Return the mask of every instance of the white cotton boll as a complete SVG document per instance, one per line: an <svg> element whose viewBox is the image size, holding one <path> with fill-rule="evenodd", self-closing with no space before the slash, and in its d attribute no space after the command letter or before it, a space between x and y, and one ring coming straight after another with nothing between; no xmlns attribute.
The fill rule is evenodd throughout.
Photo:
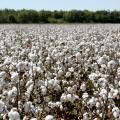
<svg viewBox="0 0 120 120"><path fill-rule="evenodd" d="M113 112L113 116L116 118L119 118L120 116L120 112Z"/></svg>
<svg viewBox="0 0 120 120"><path fill-rule="evenodd" d="M102 89L100 92L100 96L104 99L107 99L107 90L106 89Z"/></svg>
<svg viewBox="0 0 120 120"><path fill-rule="evenodd" d="M95 104L95 100L93 96L87 103L90 107L94 106Z"/></svg>
<svg viewBox="0 0 120 120"><path fill-rule="evenodd" d="M0 78L1 78L5 79L7 74L5 74L7 73L3 71L1 72L0 73Z"/></svg>
<svg viewBox="0 0 120 120"><path fill-rule="evenodd" d="M19 81L19 74L15 72L14 71L11 75L11 81L14 82L18 83Z"/></svg>
<svg viewBox="0 0 120 120"><path fill-rule="evenodd" d="M26 102L25 101L24 108L25 113L26 112L30 112L31 110L32 102L30 101Z"/></svg>
<svg viewBox="0 0 120 120"><path fill-rule="evenodd" d="M45 118L45 120L57 120L53 117L55 116L49 115L48 114Z"/></svg>
<svg viewBox="0 0 120 120"><path fill-rule="evenodd" d="M120 87L120 80L118 84Z"/></svg>
<svg viewBox="0 0 120 120"><path fill-rule="evenodd" d="M69 77L71 76L71 72L66 72L66 75L64 76Z"/></svg>
<svg viewBox="0 0 120 120"><path fill-rule="evenodd" d="M15 87L13 87L12 90L8 91L8 96L9 98L14 97L17 95L17 88Z"/></svg>
<svg viewBox="0 0 120 120"><path fill-rule="evenodd" d="M37 120L37 118L32 118L29 120Z"/></svg>
<svg viewBox="0 0 120 120"><path fill-rule="evenodd" d="M76 60L78 63L81 58L81 55L78 51L75 56L76 56Z"/></svg>
<svg viewBox="0 0 120 120"><path fill-rule="evenodd" d="M20 120L20 116L19 113L18 113L16 108L12 108L10 112L8 114L9 120Z"/></svg>
<svg viewBox="0 0 120 120"><path fill-rule="evenodd" d="M8 57L7 57L4 62L3 64L6 65L8 65L12 63L12 58Z"/></svg>
<svg viewBox="0 0 120 120"><path fill-rule="evenodd" d="M66 102L67 100L67 95L63 93L60 100L62 101L60 102Z"/></svg>
<svg viewBox="0 0 120 120"><path fill-rule="evenodd" d="M20 71L24 71L25 69L25 63L23 62L18 62L18 64L16 66L19 72Z"/></svg>
<svg viewBox="0 0 120 120"><path fill-rule="evenodd" d="M61 97L61 102L67 102L68 101L73 102L77 99L79 99L79 96L78 96L74 94L65 94L63 93Z"/></svg>
<svg viewBox="0 0 120 120"><path fill-rule="evenodd" d="M74 68L72 67L67 69L70 71L68 72L74 72Z"/></svg>
<svg viewBox="0 0 120 120"><path fill-rule="evenodd" d="M58 101L58 102L55 103L56 108L57 107L59 107L63 104L62 103Z"/></svg>
<svg viewBox="0 0 120 120"><path fill-rule="evenodd" d="M68 92L72 94L74 91L72 87L68 87L67 90Z"/></svg>
<svg viewBox="0 0 120 120"><path fill-rule="evenodd" d="M109 67L107 68L114 69L115 69L116 65L116 62L114 60L110 60L112 61L109 61L107 65Z"/></svg>
<svg viewBox="0 0 120 120"><path fill-rule="evenodd" d="M61 77L63 74L63 70L59 70L57 75L59 76L57 77Z"/></svg>
<svg viewBox="0 0 120 120"><path fill-rule="evenodd" d="M100 102L96 102L96 107L99 108L100 106Z"/></svg>
<svg viewBox="0 0 120 120"><path fill-rule="evenodd" d="M26 87L28 87L35 82L31 81L33 80L29 80L28 82L27 80Z"/></svg>
<svg viewBox="0 0 120 120"><path fill-rule="evenodd" d="M84 93L83 93L82 97L83 99L87 99L89 96L87 92L86 92Z"/></svg>
<svg viewBox="0 0 120 120"><path fill-rule="evenodd" d="M33 84L31 84L27 89L27 93L30 94L31 94L31 93L33 89Z"/></svg>
<svg viewBox="0 0 120 120"><path fill-rule="evenodd" d="M2 113L5 108L5 103L4 102L0 100L0 115Z"/></svg>
<svg viewBox="0 0 120 120"><path fill-rule="evenodd" d="M106 64L106 59L104 57L100 57L97 61L97 62L99 65Z"/></svg>
<svg viewBox="0 0 120 120"><path fill-rule="evenodd" d="M80 87L81 90L84 91L86 90L86 86L85 83L82 83Z"/></svg>
<svg viewBox="0 0 120 120"><path fill-rule="evenodd" d="M47 88L44 86L39 87L41 88L41 93L42 95L46 95L47 92Z"/></svg>
<svg viewBox="0 0 120 120"><path fill-rule="evenodd" d="M119 93L118 89L115 89L113 95L114 98L117 97L118 93Z"/></svg>
<svg viewBox="0 0 120 120"><path fill-rule="evenodd" d="M54 79L49 79L51 80L46 80L45 82L45 86L49 88L52 88L54 83Z"/></svg>
<svg viewBox="0 0 120 120"><path fill-rule="evenodd" d="M99 75L95 73L91 73L89 76L89 79L94 81L95 79L96 81Z"/></svg>
<svg viewBox="0 0 120 120"><path fill-rule="evenodd" d="M35 55L37 54L29 53L28 55L30 60L34 62L35 61L37 56Z"/></svg>
<svg viewBox="0 0 120 120"><path fill-rule="evenodd" d="M107 83L107 80L105 78L102 78L98 79L97 83L98 81L98 83L101 87L105 87Z"/></svg>
<svg viewBox="0 0 120 120"><path fill-rule="evenodd" d="M40 67L36 67L36 72L40 74L41 73L43 73L43 71Z"/></svg>
<svg viewBox="0 0 120 120"><path fill-rule="evenodd" d="M89 115L88 117L89 114L87 112L83 114L83 120L89 120Z"/></svg>

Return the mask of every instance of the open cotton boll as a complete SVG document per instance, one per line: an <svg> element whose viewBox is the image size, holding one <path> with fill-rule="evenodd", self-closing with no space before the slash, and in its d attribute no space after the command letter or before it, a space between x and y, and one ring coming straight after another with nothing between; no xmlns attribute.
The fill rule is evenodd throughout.
<svg viewBox="0 0 120 120"><path fill-rule="evenodd" d="M27 88L27 93L30 94L31 94L31 93L33 89L33 84L32 84L28 87Z"/></svg>
<svg viewBox="0 0 120 120"><path fill-rule="evenodd" d="M100 95L105 101L107 98L107 90L105 89L101 89L100 94Z"/></svg>
<svg viewBox="0 0 120 120"><path fill-rule="evenodd" d="M25 69L25 63L23 62L18 62L16 66L18 71L24 71Z"/></svg>
<svg viewBox="0 0 120 120"><path fill-rule="evenodd" d="M81 58L81 56L80 52L77 52L75 56L76 56L76 61L79 62Z"/></svg>
<svg viewBox="0 0 120 120"><path fill-rule="evenodd" d="M59 78L60 77L63 75L63 72L64 74L63 70L60 69L57 74Z"/></svg>
<svg viewBox="0 0 120 120"><path fill-rule="evenodd" d="M17 95L17 88L15 87L13 87L12 90L8 91L8 96L9 98L14 97Z"/></svg>
<svg viewBox="0 0 120 120"><path fill-rule="evenodd" d="M107 65L109 69L115 69L116 65L117 65L115 61L114 60L110 60L112 61L109 61Z"/></svg>
<svg viewBox="0 0 120 120"><path fill-rule="evenodd" d="M77 99L79 99L79 96L78 96L74 94L65 94L63 93L61 97L61 102L67 102L68 101L73 102Z"/></svg>
<svg viewBox="0 0 120 120"><path fill-rule="evenodd" d="M72 67L67 69L70 71L68 72L74 72L74 68Z"/></svg>
<svg viewBox="0 0 120 120"><path fill-rule="evenodd" d="M45 120L57 120L53 117L55 116L49 115L48 114L45 118Z"/></svg>
<svg viewBox="0 0 120 120"><path fill-rule="evenodd" d="M83 114L83 120L89 120L89 114L87 112Z"/></svg>
<svg viewBox="0 0 120 120"><path fill-rule="evenodd" d="M116 118L120 118L120 111L118 107L114 107L112 110L113 116Z"/></svg>
<svg viewBox="0 0 120 120"><path fill-rule="evenodd" d="M19 81L19 74L15 72L12 72L11 75L11 81L14 82L18 83Z"/></svg>
<svg viewBox="0 0 120 120"><path fill-rule="evenodd" d="M28 82L27 80L26 87L27 87L31 86L30 85L34 83L33 80L29 80Z"/></svg>
<svg viewBox="0 0 120 120"><path fill-rule="evenodd" d="M81 90L84 91L86 90L86 86L85 83L82 83L80 87Z"/></svg>
<svg viewBox="0 0 120 120"><path fill-rule="evenodd" d="M12 108L10 112L8 114L9 120L20 120L20 116L18 112L17 113L17 108Z"/></svg>
<svg viewBox="0 0 120 120"><path fill-rule="evenodd" d="M95 100L93 96L87 103L90 107L94 106L95 104Z"/></svg>
<svg viewBox="0 0 120 120"><path fill-rule="evenodd" d="M86 91L85 93L83 93L82 97L85 101L89 96L87 92Z"/></svg>
<svg viewBox="0 0 120 120"><path fill-rule="evenodd" d="M2 71L1 73L0 71L0 78L1 78L5 79L7 75L6 72Z"/></svg>
<svg viewBox="0 0 120 120"><path fill-rule="evenodd" d="M12 58L8 57L4 60L4 64L3 62L4 65L8 65L12 63Z"/></svg>
<svg viewBox="0 0 120 120"><path fill-rule="evenodd" d="M46 95L47 92L47 88L44 86L39 87L41 88L41 93L42 95Z"/></svg>
<svg viewBox="0 0 120 120"><path fill-rule="evenodd" d="M4 111L5 107L5 103L4 102L0 100L0 114Z"/></svg>
<svg viewBox="0 0 120 120"><path fill-rule="evenodd" d="M68 86L67 91L71 94L75 92L74 89L75 88L69 87Z"/></svg>
<svg viewBox="0 0 120 120"><path fill-rule="evenodd" d="M28 55L30 60L33 62L36 60L37 55L32 53L29 53Z"/></svg>
<svg viewBox="0 0 120 120"><path fill-rule="evenodd" d="M24 108L25 113L26 112L30 112L31 110L32 102L30 101L26 102L25 101Z"/></svg>
<svg viewBox="0 0 120 120"><path fill-rule="evenodd" d="M100 57L97 61L97 62L99 65L106 64L107 61L106 60L104 57Z"/></svg>
<svg viewBox="0 0 120 120"><path fill-rule="evenodd" d="M95 81L96 81L99 76L99 75L95 73L91 73L89 76L89 79Z"/></svg>

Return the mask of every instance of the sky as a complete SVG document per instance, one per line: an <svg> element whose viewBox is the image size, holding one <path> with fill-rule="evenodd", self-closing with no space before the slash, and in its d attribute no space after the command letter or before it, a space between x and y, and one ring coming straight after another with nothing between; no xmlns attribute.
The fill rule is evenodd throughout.
<svg viewBox="0 0 120 120"><path fill-rule="evenodd" d="M43 10L41 9L48 10L70 10L72 9L83 10L85 9L94 11L99 10L120 10L120 0L0 0L0 9L8 8L9 9L17 9L15 10L26 8L24 9L28 9Z"/></svg>

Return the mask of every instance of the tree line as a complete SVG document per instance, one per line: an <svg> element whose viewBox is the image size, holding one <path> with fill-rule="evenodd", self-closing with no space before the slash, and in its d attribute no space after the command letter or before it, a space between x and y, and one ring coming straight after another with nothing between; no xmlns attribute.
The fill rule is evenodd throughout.
<svg viewBox="0 0 120 120"><path fill-rule="evenodd" d="M62 11L51 11L43 10L39 11L33 10L28 10L24 9L20 10L8 9L3 9L5 10L0 10L0 23L120 23L120 11L115 11L117 10L111 11L103 10L99 11L79 10Z"/></svg>

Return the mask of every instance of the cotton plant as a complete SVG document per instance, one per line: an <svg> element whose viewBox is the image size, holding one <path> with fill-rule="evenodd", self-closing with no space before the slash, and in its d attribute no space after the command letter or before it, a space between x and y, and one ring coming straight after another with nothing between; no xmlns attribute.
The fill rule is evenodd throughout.
<svg viewBox="0 0 120 120"><path fill-rule="evenodd" d="M112 119L119 120L120 112L119 108L120 92L120 63L119 34L119 25L101 25L96 25L30 25L17 25L7 26L1 27L0 32L1 39L0 44L1 48L0 49L0 114L4 119L17 120L21 119L26 120L36 120L40 119L51 120L59 119L63 120L70 119L92 120L107 119Z"/></svg>

